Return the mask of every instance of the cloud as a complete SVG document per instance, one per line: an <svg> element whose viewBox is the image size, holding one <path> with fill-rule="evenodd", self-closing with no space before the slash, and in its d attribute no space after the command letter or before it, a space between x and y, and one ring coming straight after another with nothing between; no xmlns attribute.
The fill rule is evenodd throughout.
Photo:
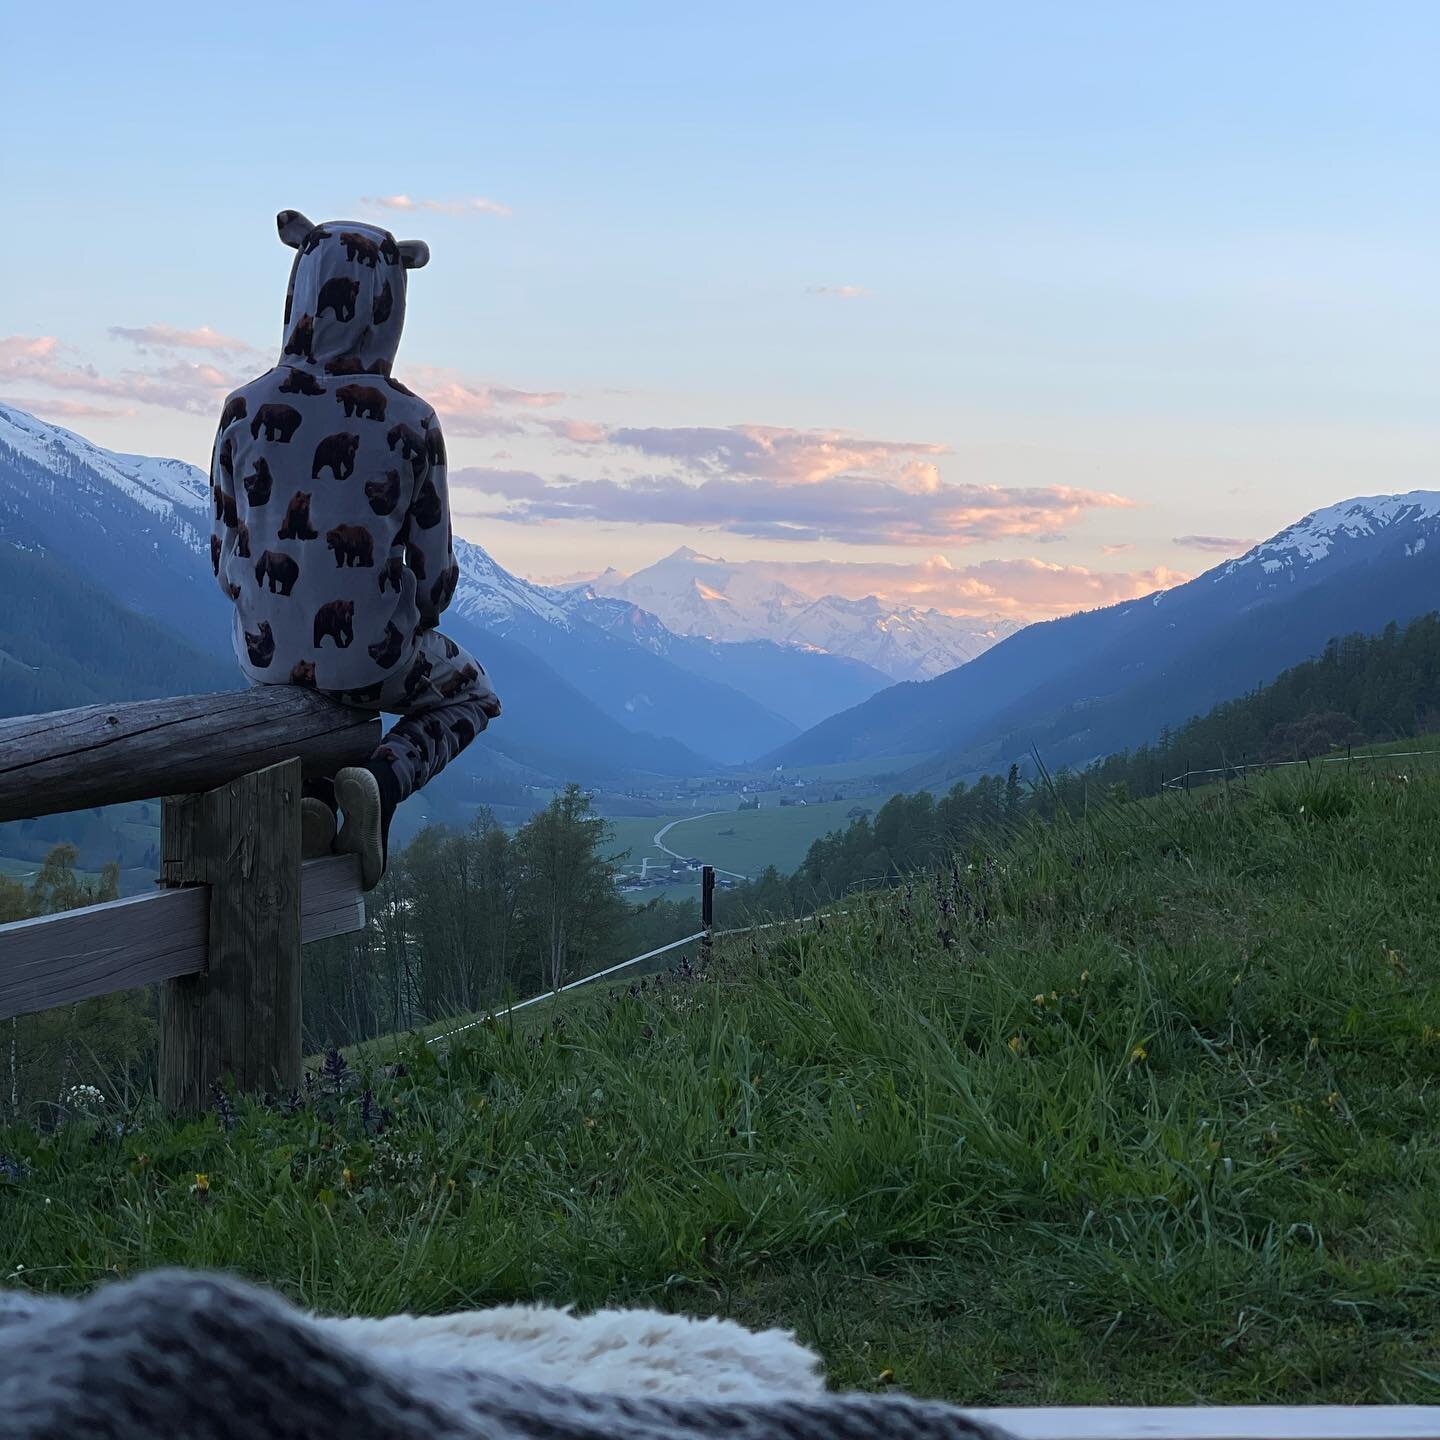
<svg viewBox="0 0 1440 1440"><path fill-rule="evenodd" d="M1101 546L1102 553L1108 556L1133 551L1135 547L1133 543L1115 543Z"/></svg>
<svg viewBox="0 0 1440 1440"><path fill-rule="evenodd" d="M111 336L131 343L143 350L179 350L192 349L221 354L254 354L257 349L244 340L224 335L207 326L184 330L161 324L153 324L140 327L111 326L108 331Z"/></svg>
<svg viewBox="0 0 1440 1440"><path fill-rule="evenodd" d="M605 442L656 458L670 459L697 474L773 480L785 484L811 484L851 472L891 478L908 489L920 491L940 488L939 470L931 458L946 454L946 446L931 443L861 439L837 430L809 430L751 425L726 427L621 427L604 431Z"/></svg>
<svg viewBox="0 0 1440 1440"><path fill-rule="evenodd" d="M1173 538L1173 542L1176 546L1207 551L1230 554L1238 554L1248 550L1257 543L1254 539L1235 538L1206 535L1187 535Z"/></svg>
<svg viewBox="0 0 1440 1440"><path fill-rule="evenodd" d="M403 212L427 211L452 215L487 214L508 218L512 213L511 207L489 198L477 196L453 200L416 199L404 193L390 196L364 197L363 203L385 209Z"/></svg>
<svg viewBox="0 0 1440 1440"><path fill-rule="evenodd" d="M122 418L133 417L137 412L132 408L114 408L56 397L18 398L6 396L3 403L38 416L71 419L94 418Z"/></svg>
<svg viewBox="0 0 1440 1440"><path fill-rule="evenodd" d="M806 293L829 296L842 299L855 299L869 296L872 292L868 288L855 285L809 285Z"/></svg>
<svg viewBox="0 0 1440 1440"><path fill-rule="evenodd" d="M517 433L524 428L508 411L531 411L555 406L566 398L562 392L534 392L472 379L452 370L439 367L417 366L409 372L414 387L434 406L449 434L483 436Z"/></svg>
<svg viewBox="0 0 1440 1440"><path fill-rule="evenodd" d="M647 475L622 482L612 479L567 479L551 484L532 472L471 467L452 472L452 484L508 502L502 518L520 522L579 521L634 525L661 524L767 539L871 545L962 545L983 540L1015 539L1051 540L1086 510L1130 505L1123 497L1062 486L1008 489L993 486L940 484L919 489L872 478L841 475L791 485L721 476L694 483L673 475Z"/></svg>
<svg viewBox="0 0 1440 1440"><path fill-rule="evenodd" d="M206 415L217 409L225 393L244 377L228 373L211 364L177 361L149 370L127 370L116 376L103 375L92 365L71 358L71 352L53 336L37 337L16 336L0 338L0 380L15 380L65 392L75 392Z"/></svg>

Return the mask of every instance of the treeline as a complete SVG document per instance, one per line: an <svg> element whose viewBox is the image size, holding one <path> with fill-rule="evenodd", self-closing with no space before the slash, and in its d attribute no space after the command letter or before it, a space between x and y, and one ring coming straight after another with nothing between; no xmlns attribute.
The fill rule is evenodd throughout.
<svg viewBox="0 0 1440 1440"><path fill-rule="evenodd" d="M526 998L692 932L699 926L697 905L662 901L633 909L616 890L611 825L595 813L587 793L573 783L518 829L509 833L484 809L465 830L430 826L396 856L370 900L365 932L307 947L304 994L307 1043L310 1050L408 1029L496 1004L505 997Z"/></svg>
<svg viewBox="0 0 1440 1440"><path fill-rule="evenodd" d="M985 775L970 785L960 782L938 800L928 792L893 796L872 819L863 818L814 842L798 872L788 878L770 870L734 897L736 902L769 912L799 911L863 885L887 884L956 850L994 842L1028 817L1052 818L1059 810L1076 815L1096 801L1118 802L1156 794L1185 771L1317 757L1341 747L1440 732L1440 615L1433 613L1369 636L1358 634L1330 640L1320 656L1292 667L1268 684L1161 733L1154 744L1114 754L1084 769L1022 775L1014 764L1005 778Z"/></svg>

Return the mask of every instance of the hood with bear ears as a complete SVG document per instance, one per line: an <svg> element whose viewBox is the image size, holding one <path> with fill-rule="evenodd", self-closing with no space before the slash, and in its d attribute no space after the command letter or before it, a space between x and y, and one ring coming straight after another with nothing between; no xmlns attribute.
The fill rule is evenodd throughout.
<svg viewBox="0 0 1440 1440"><path fill-rule="evenodd" d="M286 210L277 214L277 227L281 240L297 250L286 293L282 363L330 374L390 374L404 323L407 271L426 265L430 251L423 241L398 241L386 230L360 222L342 221L316 225L298 211Z"/></svg>

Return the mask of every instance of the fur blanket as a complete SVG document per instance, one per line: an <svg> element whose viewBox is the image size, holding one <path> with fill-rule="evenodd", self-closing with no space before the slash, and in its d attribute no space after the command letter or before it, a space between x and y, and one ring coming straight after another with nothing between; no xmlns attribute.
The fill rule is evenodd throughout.
<svg viewBox="0 0 1440 1440"><path fill-rule="evenodd" d="M902 1399L824 1395L817 1358L782 1331L753 1333L726 1321L687 1319L646 1312L603 1312L583 1319L558 1310L518 1307L427 1318L334 1319L311 1316L260 1289L219 1274L160 1270L74 1300L0 1290L0 1420L6 1440L153 1440L307 1440L330 1435L353 1440L658 1440L996 1440L998 1432L951 1407Z"/></svg>

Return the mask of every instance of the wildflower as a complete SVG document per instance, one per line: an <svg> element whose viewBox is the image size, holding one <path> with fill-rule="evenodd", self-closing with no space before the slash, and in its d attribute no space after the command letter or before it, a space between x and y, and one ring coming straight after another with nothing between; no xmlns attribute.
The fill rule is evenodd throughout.
<svg viewBox="0 0 1440 1440"><path fill-rule="evenodd" d="M342 1171L342 1183L347 1188L353 1188L355 1178L353 1172L349 1167L345 1167Z"/></svg>
<svg viewBox="0 0 1440 1440"><path fill-rule="evenodd" d="M888 1367L881 1371L877 1379L878 1383L884 1385L892 1385L896 1383L896 1378L895 1371Z"/></svg>
<svg viewBox="0 0 1440 1440"><path fill-rule="evenodd" d="M1046 1002L1046 997L1042 994L1036 994L1033 998L1033 1003L1037 1006L1043 1007Z"/></svg>
<svg viewBox="0 0 1440 1440"><path fill-rule="evenodd" d="M323 1076L332 1082L337 1093L342 1089L348 1077L349 1071L348 1063L340 1050L332 1046L326 1053L322 1068Z"/></svg>
<svg viewBox="0 0 1440 1440"><path fill-rule="evenodd" d="M236 1112L227 1092L219 1082L215 1080L210 1087L213 1106L226 1132L233 1130L236 1120Z"/></svg>
<svg viewBox="0 0 1440 1440"><path fill-rule="evenodd" d="M79 1084L69 1088L65 1097L68 1104L77 1108L86 1108L103 1104L105 1098L103 1094L97 1087L87 1084Z"/></svg>
<svg viewBox="0 0 1440 1440"><path fill-rule="evenodd" d="M201 1172L195 1172L195 1182L190 1188L190 1194L199 1202L208 1202L209 1196L209 1185L208 1174Z"/></svg>
<svg viewBox="0 0 1440 1440"><path fill-rule="evenodd" d="M1427 1045L1434 1044L1440 1037L1440 1031L1433 1026L1427 1024L1423 1027L1421 1036L1422 1042Z"/></svg>
<svg viewBox="0 0 1440 1440"><path fill-rule="evenodd" d="M1148 1052L1143 1044L1137 1044L1132 1050L1130 1057L1131 1063L1144 1063L1148 1058Z"/></svg>
<svg viewBox="0 0 1440 1440"><path fill-rule="evenodd" d="M151 1159L147 1153L141 1152L136 1158L136 1162L137 1168L144 1169L150 1165Z"/></svg>
<svg viewBox="0 0 1440 1440"><path fill-rule="evenodd" d="M23 1160L0 1152L0 1181L20 1182L26 1177L28 1170Z"/></svg>
<svg viewBox="0 0 1440 1440"><path fill-rule="evenodd" d="M1008 1042L1008 1046L1013 1053L1018 1054L1022 1053L1024 1046L1024 1042L1021 1036L1017 1033L1010 1038Z"/></svg>
<svg viewBox="0 0 1440 1440"><path fill-rule="evenodd" d="M1324 1104L1329 1108L1335 1108L1339 1102L1340 1098L1338 1091L1331 1091L1324 1097Z"/></svg>

